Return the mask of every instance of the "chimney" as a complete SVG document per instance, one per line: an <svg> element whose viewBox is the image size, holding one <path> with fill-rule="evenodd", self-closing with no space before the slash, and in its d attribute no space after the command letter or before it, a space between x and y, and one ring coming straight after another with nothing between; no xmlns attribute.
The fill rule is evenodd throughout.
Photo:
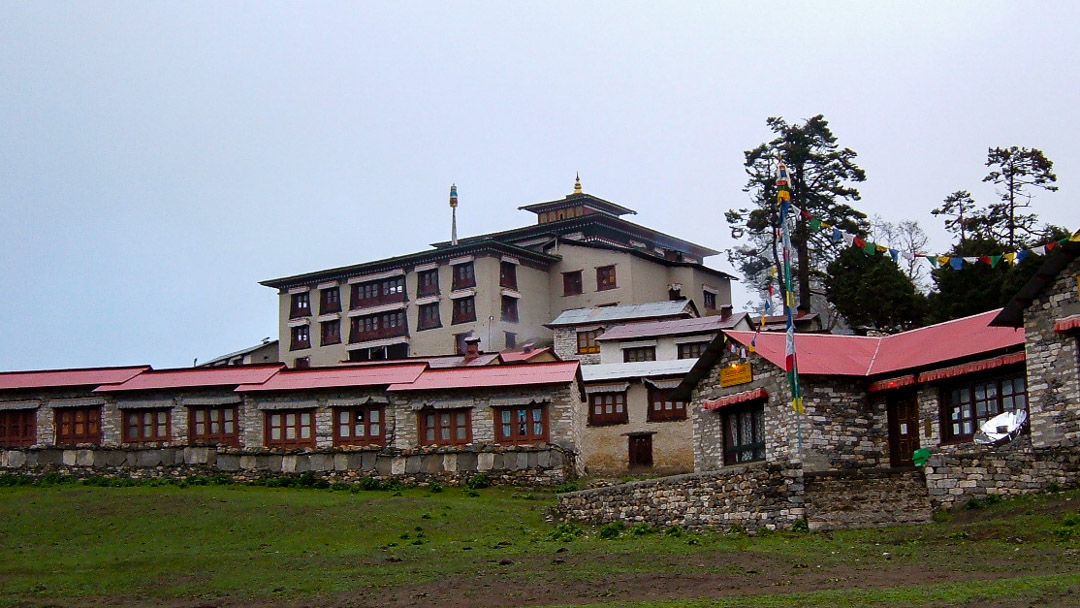
<svg viewBox="0 0 1080 608"><path fill-rule="evenodd" d="M464 357L464 362L469 363L478 358L480 354L479 346L480 338L474 337L465 339L466 347Z"/></svg>
<svg viewBox="0 0 1080 608"><path fill-rule="evenodd" d="M534 344L532 343L528 343L524 345L523 344L522 352L525 353L530 353L532 352L534 348Z"/></svg>
<svg viewBox="0 0 1080 608"><path fill-rule="evenodd" d="M682 285L681 283L669 283L668 286L668 290L669 300L678 300L683 298L681 293Z"/></svg>
<svg viewBox="0 0 1080 608"><path fill-rule="evenodd" d="M721 319L726 320L731 317L733 312L733 308L731 305L727 305L720 308Z"/></svg>

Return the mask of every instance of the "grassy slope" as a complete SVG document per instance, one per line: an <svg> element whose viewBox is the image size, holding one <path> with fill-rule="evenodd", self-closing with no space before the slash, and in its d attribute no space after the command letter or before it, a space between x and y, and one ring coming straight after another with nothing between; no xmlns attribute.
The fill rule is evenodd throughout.
<svg viewBox="0 0 1080 608"><path fill-rule="evenodd" d="M958 606L997 594L1018 601L1080 590L1078 493L1023 498L974 510L962 510L931 526L808 534L778 533L765 536L702 534L625 536L603 541L594 534L565 543L551 540L543 511L555 500L549 495L528 496L512 489L486 489L476 498L454 488L435 494L417 488L396 496L389 493L240 487L163 487L103 488L69 485L46 488L0 488L0 606L169 604L177 600L227 600L231 602L339 597L350 592L408 591L449 578L480 581L513 590L538 579L554 587L603 586L606 581L691 573L753 583L755 576L771 583L752 598L691 599L611 604L623 606L760 606L925 605ZM872 571L928 573L925 580L905 578L859 581ZM976 572L991 582L974 586L943 574ZM573 554L573 567L560 567L553 556ZM519 567L499 567L510 560Z"/></svg>

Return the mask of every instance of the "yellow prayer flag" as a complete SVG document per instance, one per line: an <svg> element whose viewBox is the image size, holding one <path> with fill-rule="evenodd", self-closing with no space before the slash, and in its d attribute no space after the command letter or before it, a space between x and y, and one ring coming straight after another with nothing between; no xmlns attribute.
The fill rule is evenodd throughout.
<svg viewBox="0 0 1080 608"><path fill-rule="evenodd" d="M937 258L939 265L943 267L949 264L950 258L951 260L950 256L937 256Z"/></svg>
<svg viewBox="0 0 1080 608"><path fill-rule="evenodd" d="M1011 252L1011 253L1007 253L1003 256L1006 262L1010 264L1015 263L1016 252Z"/></svg>

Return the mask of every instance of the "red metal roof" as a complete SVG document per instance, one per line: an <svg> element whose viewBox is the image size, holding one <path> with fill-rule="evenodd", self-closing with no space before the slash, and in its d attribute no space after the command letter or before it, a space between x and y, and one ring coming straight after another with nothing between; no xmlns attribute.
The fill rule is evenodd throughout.
<svg viewBox="0 0 1080 608"><path fill-rule="evenodd" d="M578 361L569 361L516 365L475 367L476 368L453 368L424 371L415 382L395 384L389 387L388 391L434 390L447 389L496 387L570 383L576 379L578 366Z"/></svg>
<svg viewBox="0 0 1080 608"><path fill-rule="evenodd" d="M542 347L528 352L520 351L508 352L500 353L500 357L504 363L523 363L535 357L548 352L551 351L551 347Z"/></svg>
<svg viewBox="0 0 1080 608"><path fill-rule="evenodd" d="M871 376L925 367L1023 345L1025 332L1013 328L993 327L988 324L999 313L999 309L881 338L827 334L795 334L799 374ZM785 367L786 333L764 332L756 337L756 352L777 366ZM753 332L737 332L727 331L726 335L748 347L755 336Z"/></svg>
<svg viewBox="0 0 1080 608"><path fill-rule="evenodd" d="M296 370L283 370L261 383L246 384L238 387L236 392L271 391L284 391L314 389L389 385L399 383L410 383L415 381L427 367L426 363L419 362L393 365L347 366L328 368L316 368Z"/></svg>
<svg viewBox="0 0 1080 608"><path fill-rule="evenodd" d="M1075 329L1080 328L1080 314L1072 315L1055 321L1055 331L1061 333L1065 333Z"/></svg>
<svg viewBox="0 0 1080 608"><path fill-rule="evenodd" d="M91 386L122 383L144 371L151 369L149 365L128 367L93 368L8 372L0 373L0 390L9 390L75 386Z"/></svg>
<svg viewBox="0 0 1080 608"><path fill-rule="evenodd" d="M279 364L268 365L234 366L203 368L192 368L146 371L120 384L99 387L93 392L112 392L222 386L234 386L243 384L264 382L284 367Z"/></svg>
<svg viewBox="0 0 1080 608"><path fill-rule="evenodd" d="M1025 362L1026 358L1026 352L1018 352L982 360L924 372L919 375L919 382L926 382L959 376L1013 364Z"/></svg>
<svg viewBox="0 0 1080 608"><path fill-rule="evenodd" d="M714 410L723 408L728 406L760 399L765 399L769 396L765 388L758 388L753 390L730 395L716 399L708 399L703 402L702 407L707 410Z"/></svg>

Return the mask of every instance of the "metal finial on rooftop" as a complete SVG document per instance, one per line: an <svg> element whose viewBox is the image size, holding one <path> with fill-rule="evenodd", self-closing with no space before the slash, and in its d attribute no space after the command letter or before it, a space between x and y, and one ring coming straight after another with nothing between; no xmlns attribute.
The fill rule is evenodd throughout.
<svg viewBox="0 0 1080 608"><path fill-rule="evenodd" d="M575 178L575 182L573 194L582 194L582 188L579 173L576 172Z"/></svg>

